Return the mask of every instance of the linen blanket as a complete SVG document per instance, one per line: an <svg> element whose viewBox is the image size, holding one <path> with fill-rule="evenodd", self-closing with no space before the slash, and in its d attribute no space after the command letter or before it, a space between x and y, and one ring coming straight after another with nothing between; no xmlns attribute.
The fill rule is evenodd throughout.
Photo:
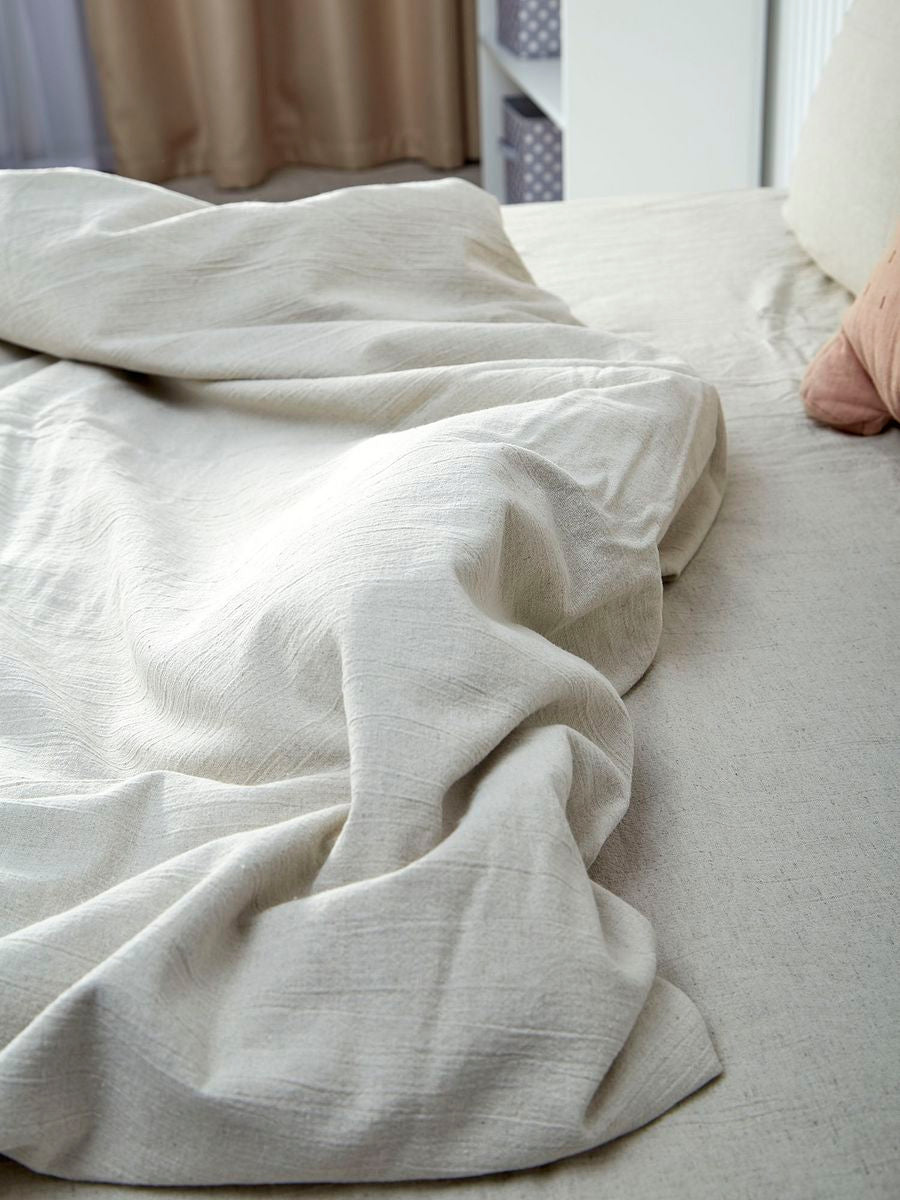
<svg viewBox="0 0 900 1200"><path fill-rule="evenodd" d="M535 286L504 235L494 200L463 182L355 189L292 204L212 206L147 185L80 171L0 172L0 883L0 1151L37 1170L73 1178L161 1184L397 1179L467 1175L536 1165L612 1139L649 1121L718 1073L717 1059L694 1003L656 976L653 930L588 871L628 801L633 737L621 696L650 665L661 628L662 578L683 568L715 517L724 480L724 439L717 395L681 363L579 325L560 301Z"/></svg>

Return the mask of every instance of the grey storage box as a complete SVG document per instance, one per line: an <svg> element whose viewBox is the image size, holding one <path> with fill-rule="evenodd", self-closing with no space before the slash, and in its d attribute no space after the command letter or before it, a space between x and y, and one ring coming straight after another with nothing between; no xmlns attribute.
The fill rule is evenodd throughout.
<svg viewBox="0 0 900 1200"><path fill-rule="evenodd" d="M560 55L560 0L498 0L498 41L519 57L540 58L554 57Z"/></svg>
<svg viewBox="0 0 900 1200"><path fill-rule="evenodd" d="M505 159L506 201L512 203L543 201L558 201L562 199L562 132L526 95L504 97L504 136L501 146Z"/></svg>

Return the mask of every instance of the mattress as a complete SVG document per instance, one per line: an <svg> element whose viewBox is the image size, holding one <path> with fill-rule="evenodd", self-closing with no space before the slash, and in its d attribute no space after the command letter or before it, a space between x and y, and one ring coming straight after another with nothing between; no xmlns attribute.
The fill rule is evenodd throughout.
<svg viewBox="0 0 900 1200"><path fill-rule="evenodd" d="M523 206L505 211L508 232L539 283L563 296L583 322L634 336L681 355L719 390L729 426L729 485L719 519L686 572L667 588L662 644L653 667L626 699L635 724L636 760L632 807L594 865L595 878L648 916L658 933L660 974L690 994L707 1020L724 1067L723 1076L653 1124L592 1153L529 1172L443 1184L217 1190L217 1195L342 1196L515 1198L625 1196L713 1198L894 1196L900 1190L896 952L897 802L900 755L896 733L900 664L892 618L898 572L900 429L873 439L851 439L815 425L805 417L796 390L806 362L834 328L849 297L807 258L781 221L782 194L762 192ZM120 1200L138 1189L61 1183L8 1164L0 1169L0 1195ZM191 1191L156 1189L158 1197L190 1196Z"/></svg>

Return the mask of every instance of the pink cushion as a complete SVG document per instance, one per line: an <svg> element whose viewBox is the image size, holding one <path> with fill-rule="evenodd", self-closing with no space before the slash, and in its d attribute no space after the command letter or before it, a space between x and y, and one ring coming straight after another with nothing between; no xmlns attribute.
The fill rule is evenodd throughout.
<svg viewBox="0 0 900 1200"><path fill-rule="evenodd" d="M893 242L875 268L866 286L845 314L839 331L817 354L808 368L801 386L801 394L808 413L817 420L846 432L866 435L878 433L893 419L900 420L900 228L898 224Z"/></svg>

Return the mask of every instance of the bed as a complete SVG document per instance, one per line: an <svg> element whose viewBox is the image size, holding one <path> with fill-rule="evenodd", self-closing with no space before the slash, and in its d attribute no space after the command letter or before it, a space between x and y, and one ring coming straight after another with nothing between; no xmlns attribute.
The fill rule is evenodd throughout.
<svg viewBox="0 0 900 1200"><path fill-rule="evenodd" d="M630 809L593 867L594 878L650 918L658 936L659 973L693 998L707 1022L725 1073L652 1124L593 1152L528 1172L442 1183L217 1189L220 1196L468 1196L486 1200L540 1196L807 1197L895 1196L900 1185L896 949L898 743L896 725L900 674L894 617L900 521L900 429L870 440L844 437L809 421L798 400L798 384L811 355L833 331L850 297L810 260L784 225L782 193L757 192L523 206L504 210L507 232L539 284L561 296L585 324L628 335L678 354L718 389L727 419L730 481L719 517L690 565L665 591L663 638L653 666L626 698L635 729L635 775ZM139 1196L135 1188L61 1182L6 1162L0 1169L0 1194L31 1200ZM194 1194L163 1187L160 1197Z"/></svg>
<svg viewBox="0 0 900 1200"><path fill-rule="evenodd" d="M632 808L599 867L657 925L663 972L700 997L726 1067L722 1079L635 1138L598 1155L610 1196L888 1196L897 1190L898 1000L893 938L896 914L898 758L897 725L898 658L888 615L900 568L900 429L877 442L835 434L808 421L798 403L798 386L808 360L834 327L850 298L808 259L782 221L783 194L763 190L693 199L653 199L507 213L511 235L542 283L560 290L583 321L612 323L677 348L721 393L729 435L729 487L717 522L687 573L667 590L663 641L653 669L628 697L638 730L637 781ZM589 1195L588 1165L568 1170ZM681 865L665 884L662 866L672 855Z"/></svg>

